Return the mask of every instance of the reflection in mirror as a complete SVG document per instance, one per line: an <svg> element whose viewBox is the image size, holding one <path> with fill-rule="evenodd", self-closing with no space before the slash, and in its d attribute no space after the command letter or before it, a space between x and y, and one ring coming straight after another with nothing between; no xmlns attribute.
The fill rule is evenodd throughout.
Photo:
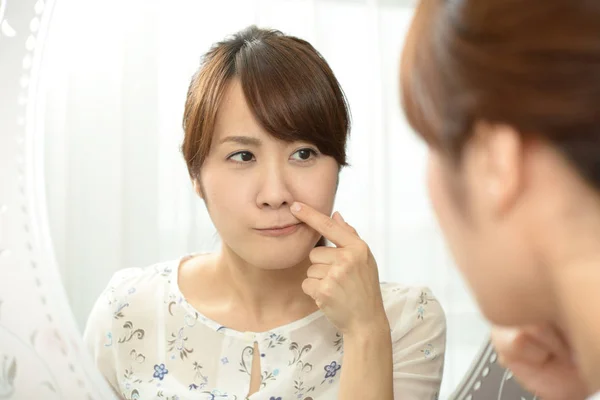
<svg viewBox="0 0 600 400"><path fill-rule="evenodd" d="M400 50L412 11L409 2L318 1L180 1L166 6L147 1L107 2L65 0L57 2L44 61L39 119L45 125L47 199L53 244L74 313L82 332L93 305L115 273L125 268L145 266L190 254L218 251L221 241L202 200L194 192L180 148L183 138L181 123L189 81L199 64L200 57L212 44L251 24L272 27L307 40L324 56L345 91L352 111L352 135L348 145L349 167L342 169L335 207L369 245L377 261L381 280L405 285L429 287L445 309L448 327L445 372L440 398L445 399L459 383L485 338L487 327L453 267L436 226L425 192L425 148L411 133L400 112L397 89ZM176 358L191 358L182 343ZM158 377L167 374L158 362ZM113 341L127 340L127 336L112 337ZM134 363L147 355L135 354Z"/></svg>

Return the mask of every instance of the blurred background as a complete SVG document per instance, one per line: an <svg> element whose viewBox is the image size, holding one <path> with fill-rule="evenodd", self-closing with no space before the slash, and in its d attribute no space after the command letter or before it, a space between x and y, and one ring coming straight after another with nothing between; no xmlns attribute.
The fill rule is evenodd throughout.
<svg viewBox="0 0 600 400"><path fill-rule="evenodd" d="M45 160L48 209L55 253L77 322L82 330L92 305L116 270L173 259L191 252L210 251L219 246L219 239L201 200L193 192L179 147L183 136L181 120L188 82L211 44L251 24L278 29L308 40L320 51L332 67L348 97L353 117L353 128L348 150L351 167L342 171L336 207L369 244L379 264L381 280L429 286L444 306L448 321L448 344L442 400L458 385L487 335L488 327L479 314L470 295L453 266L435 222L425 189L425 147L413 134L402 116L399 98L399 64L402 45L414 9L412 0L107 0L57 0L42 67L41 97L36 117L45 127Z"/></svg>

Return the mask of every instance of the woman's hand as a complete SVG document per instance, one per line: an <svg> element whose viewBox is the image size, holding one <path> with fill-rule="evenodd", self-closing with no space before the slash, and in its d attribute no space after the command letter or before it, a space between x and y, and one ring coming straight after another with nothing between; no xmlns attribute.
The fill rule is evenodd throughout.
<svg viewBox="0 0 600 400"><path fill-rule="evenodd" d="M338 247L317 247L310 252L310 260L312 264L307 273L308 277L302 284L303 291L314 299L317 305L344 336L370 335L373 331L389 333L390 328L383 304L376 262L367 244L360 238L355 229L345 222L337 211L332 219L304 204L294 203L291 209L295 217L314 229Z"/></svg>
<svg viewBox="0 0 600 400"><path fill-rule="evenodd" d="M543 400L578 400L586 398L586 389L569 347L562 336L551 326L530 326L523 328L508 328L494 327L492 331L492 341L498 354L500 363L512 371L515 378L520 382L523 387Z"/></svg>

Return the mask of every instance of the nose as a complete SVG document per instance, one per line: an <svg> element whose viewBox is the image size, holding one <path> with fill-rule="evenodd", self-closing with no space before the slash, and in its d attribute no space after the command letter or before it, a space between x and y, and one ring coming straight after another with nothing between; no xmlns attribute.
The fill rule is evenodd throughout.
<svg viewBox="0 0 600 400"><path fill-rule="evenodd" d="M260 209L267 208L278 209L285 206L290 206L293 201L293 197L289 189L288 180L286 179L285 172L281 166L276 166L272 165L261 171L261 179L259 188L256 199L257 205Z"/></svg>

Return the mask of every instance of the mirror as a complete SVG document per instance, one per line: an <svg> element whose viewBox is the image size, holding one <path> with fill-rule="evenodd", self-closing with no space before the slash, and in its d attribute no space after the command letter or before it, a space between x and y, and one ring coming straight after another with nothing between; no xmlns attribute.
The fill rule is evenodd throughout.
<svg viewBox="0 0 600 400"><path fill-rule="evenodd" d="M273 27L308 40L320 51L331 66L348 96L353 117L353 128L348 150L351 166L342 171L335 209L341 211L369 245L379 264L381 280L430 287L445 309L448 327L445 371L440 399L447 399L463 378L485 339L488 329L455 269L438 231L426 195L424 183L425 148L411 133L399 109L397 72L401 47L412 12L411 1L314 0L200 1L188 0L170 4L137 0L103 2L62 0L54 8L41 66L36 111L29 116L43 133L43 171L50 237L66 293L78 327L82 331L91 307L114 273L122 268L139 267L197 252L214 251L220 242L202 201L193 192L179 148L182 139L181 118L187 86L202 54L215 42L251 24Z"/></svg>

